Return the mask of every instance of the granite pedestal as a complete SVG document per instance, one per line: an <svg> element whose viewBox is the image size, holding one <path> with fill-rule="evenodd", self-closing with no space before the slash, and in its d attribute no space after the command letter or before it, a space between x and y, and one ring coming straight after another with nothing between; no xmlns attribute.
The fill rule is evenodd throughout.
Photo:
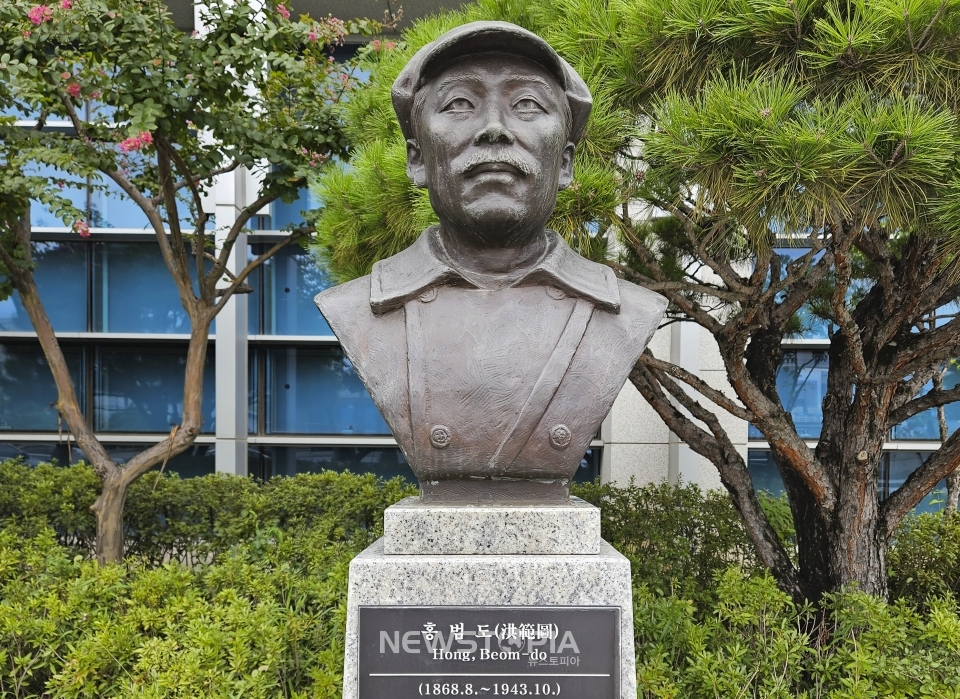
<svg viewBox="0 0 960 699"><path fill-rule="evenodd" d="M359 611L361 607L460 607L619 608L619 699L636 698L630 564L628 560L600 538L599 509L573 497L569 505L533 506L449 506L421 504L412 497L386 510L384 536L355 558L350 564L343 695L345 699L369 699L359 695ZM593 699L618 699L614 697L589 697Z"/></svg>

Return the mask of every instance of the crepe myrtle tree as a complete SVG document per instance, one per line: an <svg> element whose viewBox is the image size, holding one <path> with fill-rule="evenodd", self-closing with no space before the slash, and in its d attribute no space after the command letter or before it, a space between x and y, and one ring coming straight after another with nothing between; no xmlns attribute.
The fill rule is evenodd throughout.
<svg viewBox="0 0 960 699"><path fill-rule="evenodd" d="M316 185L327 206L317 220L319 247L342 280L368 272L373 261L406 246L434 217L424 193L405 180L403 142L389 108L389 85L413 51L452 26L478 18L517 22L545 37L585 78L594 94L594 111L575 160L575 183L560 194L552 225L585 254L607 260L619 274L670 299L670 322L694 322L715 339L729 381L716 386L647 350L629 378L674 433L716 466L762 561L796 601L818 601L825 593L852 586L883 597L887 592L886 551L902 519L960 463L960 434L943 434L942 446L884 500L877 489L883 445L894 425L960 399L960 388L943 387L942 372L960 352L960 318L936 318L960 293L960 0L539 0L527 3L482 0L474 6L415 25L397 50L366 55L371 82L341 109L358 146L350 170L328 169ZM808 446L777 390L783 342L817 317L829 327L828 376L820 438ZM780 541L762 509L742 454L727 430L724 411L762 431L785 486L797 531L795 551ZM596 232L608 231L619 242L612 257Z"/></svg>
<svg viewBox="0 0 960 699"><path fill-rule="evenodd" d="M349 147L332 106L354 85L350 66L334 62L331 52L347 32L370 32L379 25L366 21L292 19L284 3L210 0L201 11L202 31L189 34L176 29L164 4L158 0L63 0L45 5L17 0L0 5L0 107L6 112L37 116L34 126L18 125L13 117L0 119L0 299L16 290L34 327L57 386L56 409L103 483L102 493L93 506L97 521L97 558L102 564L120 560L123 554L123 505L128 486L145 472L190 447L200 430L203 370L212 320L236 293L250 292L246 280L253 270L287 244L308 239L314 228L305 221L234 275L227 262L248 220L272 201L292 201L310 173L333 156L346 156ZM34 280L29 206L46 206L80 237L89 236L97 213L74 206L64 192L87 183L96 190L112 185L144 213L191 324L185 370L182 418L166 437L121 465L110 458L80 406L64 357ZM201 200L217 176L242 168L262 171L262 188L225 231L213 231Z"/></svg>

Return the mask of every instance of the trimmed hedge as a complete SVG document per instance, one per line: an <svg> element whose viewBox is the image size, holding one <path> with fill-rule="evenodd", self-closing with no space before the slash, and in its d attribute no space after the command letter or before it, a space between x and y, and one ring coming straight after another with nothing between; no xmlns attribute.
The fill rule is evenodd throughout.
<svg viewBox="0 0 960 699"><path fill-rule="evenodd" d="M340 697L347 574L350 559L382 533L382 509L413 491L406 483L349 474L323 473L261 483L220 475L194 479L148 475L132 489L127 507L131 554L124 565L101 568L88 558L93 522L88 510L99 485L88 467L31 467L0 463L0 623L0 697L115 698ZM960 617L955 599L960 519L927 515L907 521L890 553L892 605L856 592L832 596L823 611L797 608L759 568L727 497L692 487L588 485L576 493L602 507L603 535L631 558L635 580L634 604L639 696L646 698L789 697L852 699L871 697L958 697L960 685ZM781 518L783 502L772 500L764 505ZM790 539L790 527L781 521L781 536Z"/></svg>
<svg viewBox="0 0 960 699"><path fill-rule="evenodd" d="M399 478L384 482L372 475L327 472L275 478L265 483L217 474L183 480L175 474L147 473L129 488L124 514L128 555L151 565L177 560L187 565L212 561L221 552L238 543L250 540L265 528L292 529L303 525L334 541L346 540L359 533L375 538L382 532L382 512L387 506L418 491ZM95 517L89 509L99 494L101 484L91 467L82 464L65 468L49 465L30 467L16 461L0 462L0 482L7 484L0 492L0 519L52 527L60 543L88 554L93 550L96 532Z"/></svg>

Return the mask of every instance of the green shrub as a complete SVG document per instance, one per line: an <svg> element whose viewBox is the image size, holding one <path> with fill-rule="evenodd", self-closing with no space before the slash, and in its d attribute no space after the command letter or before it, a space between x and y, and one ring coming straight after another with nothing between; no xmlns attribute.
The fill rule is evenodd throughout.
<svg viewBox="0 0 960 699"><path fill-rule="evenodd" d="M372 476L326 473L260 482L218 475L187 480L150 473L132 488L127 508L130 554L125 565L100 568L86 556L94 522L88 510L99 484L89 467L29 467L9 462L0 466L5 485L0 503L0 696L13 698L340 697L347 572L350 559L382 532L382 509L412 491L400 480L381 482ZM728 498L692 486L578 486L575 493L601 506L603 535L631 558L635 579L634 608L639 696L652 698L795 697L799 698L960 697L960 620L955 602L959 517L924 516L907 520L890 552L893 605L858 593L829 597L822 612L797 608L759 568ZM784 501L763 501L782 539L789 545L793 530Z"/></svg>
<svg viewBox="0 0 960 699"><path fill-rule="evenodd" d="M797 608L768 575L748 575L732 567L717 577L716 601L703 611L681 598L657 594L644 585L634 590L634 615L638 663L638 694L645 699L712 699L723 697L864 699L869 698L960 697L960 618L953 600L931 600L929 613L921 614L907 604L889 604L860 592L830 596L821 613Z"/></svg>
<svg viewBox="0 0 960 699"><path fill-rule="evenodd" d="M712 597L715 590L714 575L735 563L748 570L759 571L759 563L732 502L726 494L718 491L703 492L695 485L672 486L666 483L639 486L632 482L626 486L601 485L597 483L574 486L574 494L601 508L601 530L603 538L630 559L634 585L647 585L652 590L698 600Z"/></svg>
<svg viewBox="0 0 960 699"><path fill-rule="evenodd" d="M891 598L908 600L922 610L932 598L951 595L960 600L960 512L945 516L938 513L907 517L898 529L888 553L889 585Z"/></svg>
<svg viewBox="0 0 960 699"><path fill-rule="evenodd" d="M11 524L0 532L0 697L105 697L202 697L212 699L234 697L340 697L341 690L348 561L366 544L366 540L329 542L324 532L301 526L292 530L268 529L221 554L216 565L188 569L176 563L153 567L132 561L126 566L99 567L57 544L52 530L46 529L29 538Z"/></svg>

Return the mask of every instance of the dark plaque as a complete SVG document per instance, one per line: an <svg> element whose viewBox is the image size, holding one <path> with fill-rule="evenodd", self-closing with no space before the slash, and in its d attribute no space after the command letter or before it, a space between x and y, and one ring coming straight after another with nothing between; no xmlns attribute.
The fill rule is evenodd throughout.
<svg viewBox="0 0 960 699"><path fill-rule="evenodd" d="M620 609L616 607L442 607L360 606L359 611L358 699L410 699L429 696L515 696L620 699Z"/></svg>

